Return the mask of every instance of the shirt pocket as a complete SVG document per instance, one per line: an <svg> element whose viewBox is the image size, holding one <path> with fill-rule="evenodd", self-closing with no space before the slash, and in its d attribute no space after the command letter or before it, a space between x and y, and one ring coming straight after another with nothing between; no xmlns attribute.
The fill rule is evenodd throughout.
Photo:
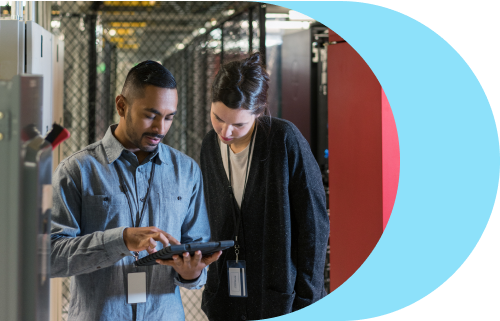
<svg viewBox="0 0 500 321"><path fill-rule="evenodd" d="M97 231L102 231L113 228L123 226L129 226L131 216L126 195L123 192L118 194L110 195L91 195L83 197L83 210L81 218L81 226L82 234L88 234Z"/></svg>
<svg viewBox="0 0 500 321"><path fill-rule="evenodd" d="M173 192L167 193L159 193L157 194L159 201L159 209L160 209L158 217L158 227L171 235L178 240L181 241L181 236L182 226L187 215L190 201L188 196L180 192L177 193Z"/></svg>

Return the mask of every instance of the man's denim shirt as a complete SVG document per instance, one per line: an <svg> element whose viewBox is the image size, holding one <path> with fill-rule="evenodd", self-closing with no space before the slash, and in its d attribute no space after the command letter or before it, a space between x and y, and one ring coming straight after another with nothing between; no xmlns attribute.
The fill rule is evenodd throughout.
<svg viewBox="0 0 500 321"><path fill-rule="evenodd" d="M145 204L141 200L146 194L153 160L156 165L150 196L140 226L155 226L170 234L182 243L209 241L210 233L203 192L201 171L195 161L175 149L162 144L139 165L136 155L125 149L112 133L116 125L109 128L102 140L90 145L61 162L53 177L54 201L52 215L51 244L51 277L75 276L71 279L71 300L68 320L184 320L184 313L178 286L193 289L200 289L206 282L206 268L198 279L191 283L182 283L172 267L159 265L136 268L141 272L146 272L147 302L134 305L127 304L127 274L136 271L133 265L134 258L125 245L122 231L127 227L133 227L136 219L136 212L132 216L126 195L121 190L119 177L114 162L120 167L131 200L133 211L140 211ZM147 251L141 251L139 257L147 256ZM157 250L162 248L162 244L158 242Z"/></svg>

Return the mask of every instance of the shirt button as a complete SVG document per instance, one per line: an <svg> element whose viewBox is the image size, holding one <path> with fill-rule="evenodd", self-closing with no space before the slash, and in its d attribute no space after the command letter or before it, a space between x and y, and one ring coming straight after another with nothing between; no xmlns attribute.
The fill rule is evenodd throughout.
<svg viewBox="0 0 500 321"><path fill-rule="evenodd" d="M246 316L244 315L242 315L241 318L242 320L246 320Z"/></svg>
<svg viewBox="0 0 500 321"><path fill-rule="evenodd" d="M109 201L109 198L108 197L104 197L103 200L105 201Z"/></svg>
<svg viewBox="0 0 500 321"><path fill-rule="evenodd" d="M141 198L140 201L143 202L145 201L145 198Z"/></svg>

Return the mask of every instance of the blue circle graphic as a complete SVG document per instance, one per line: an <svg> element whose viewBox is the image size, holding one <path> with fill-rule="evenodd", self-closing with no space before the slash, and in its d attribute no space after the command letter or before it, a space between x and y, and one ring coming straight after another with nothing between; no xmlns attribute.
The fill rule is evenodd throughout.
<svg viewBox="0 0 500 321"><path fill-rule="evenodd" d="M472 71L456 51L443 39L427 27L403 14L378 6L352 2L286 2L271 3L298 11L316 19L343 37L365 60L374 72L384 89L392 108L397 127L400 146L400 179L397 197L391 218L383 235L373 252L357 272L338 289L312 306L276 319L291 320L319 319L338 320L359 320L379 316L398 310L419 300L433 291L449 278L467 258L480 238L491 214L498 186L499 170L499 142L492 112L484 92Z"/></svg>

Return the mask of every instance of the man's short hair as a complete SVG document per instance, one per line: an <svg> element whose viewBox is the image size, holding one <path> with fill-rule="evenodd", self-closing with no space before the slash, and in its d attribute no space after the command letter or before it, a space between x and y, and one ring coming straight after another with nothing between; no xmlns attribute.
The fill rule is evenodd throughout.
<svg viewBox="0 0 500 321"><path fill-rule="evenodd" d="M149 60L140 63L133 67L129 72L127 76L122 90L122 94L128 91L129 100L138 97L142 97L145 86L150 85L163 88L175 89L177 85L175 79L169 70L157 62Z"/></svg>

